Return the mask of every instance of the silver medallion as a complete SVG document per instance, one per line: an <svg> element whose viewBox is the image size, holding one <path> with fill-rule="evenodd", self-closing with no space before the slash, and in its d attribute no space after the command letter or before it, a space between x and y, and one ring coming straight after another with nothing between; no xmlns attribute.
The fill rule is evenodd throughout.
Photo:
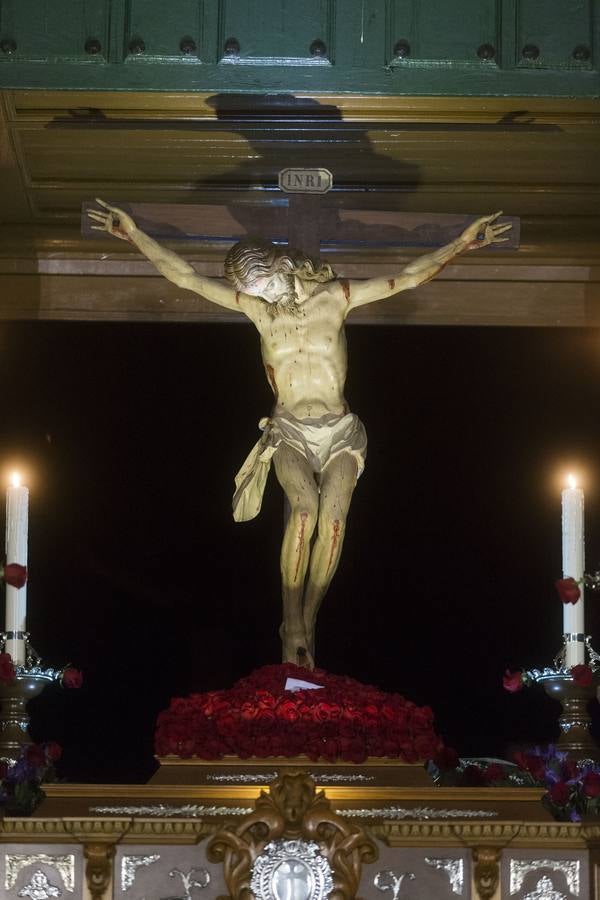
<svg viewBox="0 0 600 900"><path fill-rule="evenodd" d="M267 844L264 850L255 860L252 869L250 888L257 900L325 900L333 889L333 880L332 871L328 861L320 852L319 844L300 840L277 840Z"/></svg>

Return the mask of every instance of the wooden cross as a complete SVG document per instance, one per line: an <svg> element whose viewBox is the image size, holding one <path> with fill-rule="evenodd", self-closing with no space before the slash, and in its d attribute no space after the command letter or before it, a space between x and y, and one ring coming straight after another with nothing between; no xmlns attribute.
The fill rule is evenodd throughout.
<svg viewBox="0 0 600 900"><path fill-rule="evenodd" d="M286 194L282 192L280 203L272 203L269 207L248 204L208 205L153 204L149 203L117 204L130 213L140 228L153 238L169 242L188 241L234 242L250 234L293 246L312 256L319 257L322 244L341 247L424 249L442 246L458 236L475 216L411 213L386 210L369 210L348 208L324 203L324 193L300 192ZM508 241L497 247L503 250L519 248L520 219L506 216L499 221L513 224L512 230L507 233ZM98 239L85 212L94 202L83 203L82 235ZM481 210L484 214L495 210Z"/></svg>

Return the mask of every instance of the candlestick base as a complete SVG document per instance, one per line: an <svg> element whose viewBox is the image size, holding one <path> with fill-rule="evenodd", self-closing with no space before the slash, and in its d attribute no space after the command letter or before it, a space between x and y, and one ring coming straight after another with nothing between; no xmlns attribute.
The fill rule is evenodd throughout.
<svg viewBox="0 0 600 900"><path fill-rule="evenodd" d="M28 731L30 719L27 709L27 703L42 692L47 684L57 679L59 672L52 669L45 670L38 668L28 670L19 668L16 675L10 683L0 683L0 758L13 762L18 758L22 746L33 743Z"/></svg>
<svg viewBox="0 0 600 900"><path fill-rule="evenodd" d="M590 728L592 719L587 710L589 703L595 696L599 679L596 673L592 684L585 686L575 684L569 672L550 672L538 675L537 681L551 698L556 700L562 705L562 712L558 719L561 732L557 742L557 748L568 753L572 758L579 761L587 760L600 761L600 748L591 735Z"/></svg>

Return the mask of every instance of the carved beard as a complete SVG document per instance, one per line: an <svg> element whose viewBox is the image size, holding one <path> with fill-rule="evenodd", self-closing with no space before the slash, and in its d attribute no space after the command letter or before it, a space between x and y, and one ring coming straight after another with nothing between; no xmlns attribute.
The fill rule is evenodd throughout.
<svg viewBox="0 0 600 900"><path fill-rule="evenodd" d="M295 287L294 275L284 275L287 291L279 297L277 301L273 303L266 301L271 315L274 317L285 311L294 314L298 313L298 296Z"/></svg>

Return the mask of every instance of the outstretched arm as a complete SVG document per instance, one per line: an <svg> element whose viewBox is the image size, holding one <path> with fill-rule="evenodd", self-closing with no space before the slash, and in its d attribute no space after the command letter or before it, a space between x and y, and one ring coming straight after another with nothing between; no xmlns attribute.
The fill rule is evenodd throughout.
<svg viewBox="0 0 600 900"><path fill-rule="evenodd" d="M134 245L155 267L164 277L178 286L192 291L219 305L232 309L245 311L241 305L236 302L236 291L224 280L198 275L190 264L177 254L163 247L138 228L132 218L123 210L112 206L97 198L97 202L104 210L87 210L88 217L97 224L91 226L93 230L105 231Z"/></svg>
<svg viewBox="0 0 600 900"><path fill-rule="evenodd" d="M494 224L502 212L479 218L465 229L457 239L439 249L420 257L403 268L398 275L390 277L379 277L361 281L350 281L344 286L348 302L348 311L356 307L389 297L403 290L414 288L431 280L451 261L465 251L482 248L491 244L504 242L508 240L499 236L513 227L509 224L500 225Z"/></svg>

